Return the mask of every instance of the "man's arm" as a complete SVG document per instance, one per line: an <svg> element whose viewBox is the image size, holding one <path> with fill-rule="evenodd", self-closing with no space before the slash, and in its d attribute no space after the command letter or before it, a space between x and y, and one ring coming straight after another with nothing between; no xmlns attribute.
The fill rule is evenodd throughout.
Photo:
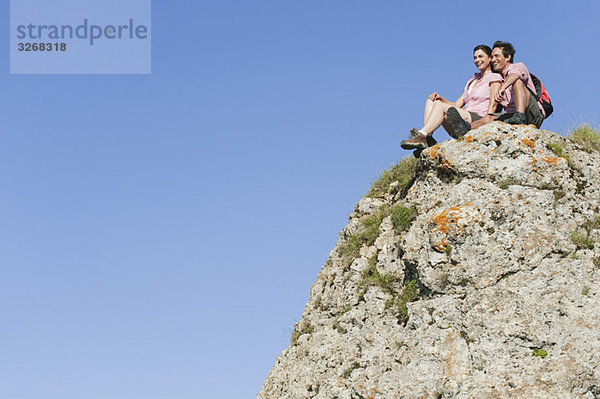
<svg viewBox="0 0 600 399"><path fill-rule="evenodd" d="M494 100L499 103L500 103L504 96L505 91L510 87L519 79L520 79L520 75L518 74L509 74L508 76L494 97Z"/></svg>

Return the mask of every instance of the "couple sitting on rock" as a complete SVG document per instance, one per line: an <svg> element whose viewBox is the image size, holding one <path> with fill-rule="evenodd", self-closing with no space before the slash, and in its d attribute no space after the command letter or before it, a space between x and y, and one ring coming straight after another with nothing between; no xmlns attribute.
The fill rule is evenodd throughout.
<svg viewBox="0 0 600 399"><path fill-rule="evenodd" d="M459 138L470 130L497 120L512 124L533 124L539 128L545 116L545 111L532 93L537 92L527 67L522 63L514 63L514 48L511 43L496 41L491 49L486 45L480 45L474 48L474 64L480 70L466 84L463 94L454 102L449 101L434 92L426 100L423 129L411 129L411 138L402 142L401 147L405 149L415 149L419 151L436 143L432 136L433 132L442 125L452 137ZM499 107L505 108L505 113L497 113Z"/></svg>

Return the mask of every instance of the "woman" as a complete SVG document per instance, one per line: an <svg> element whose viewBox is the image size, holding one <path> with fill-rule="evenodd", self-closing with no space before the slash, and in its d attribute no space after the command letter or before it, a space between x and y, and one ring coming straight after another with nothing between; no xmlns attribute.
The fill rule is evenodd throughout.
<svg viewBox="0 0 600 399"><path fill-rule="evenodd" d="M428 143L436 142L431 136L436 129L442 125L449 134L456 139L452 127L448 120L448 111L451 107L455 108L463 119L470 123L481 118L489 113L495 112L498 104L494 98L502 83L501 75L492 71L491 66L491 49L486 45L478 45L474 50L474 63L480 72L475 74L466 84L463 94L454 102L448 101L435 92L430 95L426 102L424 116L424 124L421 130L411 129L411 139L402 141L401 147L405 149L414 149L421 150L428 147Z"/></svg>

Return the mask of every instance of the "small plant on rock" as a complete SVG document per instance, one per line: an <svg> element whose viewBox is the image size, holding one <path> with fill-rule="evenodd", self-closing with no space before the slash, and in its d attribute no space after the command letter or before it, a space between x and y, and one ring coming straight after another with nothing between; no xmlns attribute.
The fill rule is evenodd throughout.
<svg viewBox="0 0 600 399"><path fill-rule="evenodd" d="M416 215L416 211L411 208L404 207L398 204L391 207L390 209L391 221L393 225L395 230L399 232L406 231L410 226Z"/></svg>
<svg viewBox="0 0 600 399"><path fill-rule="evenodd" d="M356 362L353 362L351 366L346 369L343 374L343 377L346 378L350 377L351 373L355 370L361 367L359 363L355 361Z"/></svg>
<svg viewBox="0 0 600 399"><path fill-rule="evenodd" d="M577 246L578 249L593 249L594 247L594 243L587 235L579 233L580 232L573 232L571 235L571 239L573 243Z"/></svg>
<svg viewBox="0 0 600 399"><path fill-rule="evenodd" d="M511 185L519 184L518 180L514 179L516 178L509 177L509 178L502 180L499 184L501 189L505 190L506 189Z"/></svg>
<svg viewBox="0 0 600 399"><path fill-rule="evenodd" d="M557 201L564 197L566 194L566 192L562 189L557 189L553 191L554 195L555 202L556 201Z"/></svg>
<svg viewBox="0 0 600 399"><path fill-rule="evenodd" d="M333 329L337 330L340 334L346 334L347 332L347 330L343 327L342 326L339 321L339 317L338 319L337 317L332 326L333 328Z"/></svg>
<svg viewBox="0 0 600 399"><path fill-rule="evenodd" d="M549 149L558 157L564 158L567 162L569 166L569 167L573 167L573 163L569 156L564 152L565 148L563 144L557 143L552 143L547 145L548 150Z"/></svg>
<svg viewBox="0 0 600 399"><path fill-rule="evenodd" d="M582 226L586 231L589 234L592 230L600 228L600 215L595 215L592 219L586 220L586 221Z"/></svg>
<svg viewBox="0 0 600 399"><path fill-rule="evenodd" d="M299 330L295 328L292 332L291 339L291 343L292 345L296 345L300 337L305 334L310 334L314 331L314 327L309 324L308 326L300 330Z"/></svg>
<svg viewBox="0 0 600 399"><path fill-rule="evenodd" d="M405 323L408 319L408 312L407 303L415 301L419 298L419 289L417 285L415 280L408 280L405 284L400 294L392 299L386 302L386 308L394 308L397 310L397 314L399 321Z"/></svg>
<svg viewBox="0 0 600 399"><path fill-rule="evenodd" d="M388 191L392 183L397 182L397 190L399 191L406 192L415 177L416 159L412 157L401 160L399 163L388 170L384 170L381 175L373 184L367 196L372 198L384 196Z"/></svg>
<svg viewBox="0 0 600 399"><path fill-rule="evenodd" d="M361 220L363 230L349 238L347 242L339 248L339 254L343 257L345 265L349 265L353 260L359 256L361 247L364 245L370 246L374 244L380 233L380 226L384 218L390 215L393 226L399 232L407 230L410 226L415 217L416 213L414 209L405 207L398 204L390 207L386 205L382 206L378 211L373 214L365 216Z"/></svg>
<svg viewBox="0 0 600 399"><path fill-rule="evenodd" d="M587 152L600 151L600 134L597 129L594 128L588 123L577 126L572 130L567 138L573 142L579 144L583 150Z"/></svg>
<svg viewBox="0 0 600 399"><path fill-rule="evenodd" d="M391 290L391 284L397 279L391 274L380 274L376 267L377 263L377 255L374 255L369 261L369 267L363 271L362 275L362 279L359 284L361 286L365 289L373 285L381 287L385 290Z"/></svg>
<svg viewBox="0 0 600 399"><path fill-rule="evenodd" d="M538 348L533 350L533 356L538 357L544 358L549 354L544 349L540 349Z"/></svg>
<svg viewBox="0 0 600 399"><path fill-rule="evenodd" d="M360 250L363 245L373 245L373 244L379 235L379 228L383 219L387 214L387 207L384 206L374 214L365 217L360 221L363 227L362 231L350 237L346 243L339 248L339 254L342 256L344 264L349 265L353 260L359 256Z"/></svg>

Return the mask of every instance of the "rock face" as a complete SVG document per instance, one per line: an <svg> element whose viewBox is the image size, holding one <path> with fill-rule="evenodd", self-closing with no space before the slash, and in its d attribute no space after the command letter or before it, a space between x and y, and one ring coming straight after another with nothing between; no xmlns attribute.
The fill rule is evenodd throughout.
<svg viewBox="0 0 600 399"><path fill-rule="evenodd" d="M309 300L292 336L292 344L279 356L257 398L340 398L600 398L600 244L600 154L584 152L579 146L554 133L529 126L512 126L497 122L469 132L462 141L450 140L425 150L416 163L416 178L409 183L384 180L384 189L361 200L312 287Z"/></svg>

